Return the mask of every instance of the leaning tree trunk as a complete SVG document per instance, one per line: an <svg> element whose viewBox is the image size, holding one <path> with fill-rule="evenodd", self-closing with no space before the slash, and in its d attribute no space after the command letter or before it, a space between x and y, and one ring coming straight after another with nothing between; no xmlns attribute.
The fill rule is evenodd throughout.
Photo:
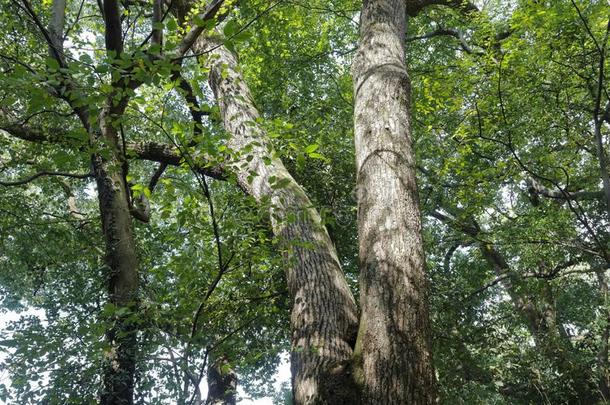
<svg viewBox="0 0 610 405"><path fill-rule="evenodd" d="M210 68L209 83L217 99L226 131L231 135L227 145L233 152L230 167L236 175L239 185L258 201L268 204L274 234L282 243L288 287L292 300L291 328L292 336L291 362L294 396L297 404L357 404L356 393L352 386L349 367L357 330L357 308L340 266L336 252L318 213L302 188L293 178L275 155L267 135L258 123L259 116L248 87L239 73L236 57L217 40L202 37L195 52L207 53L208 57L205 61Z"/></svg>
<svg viewBox="0 0 610 405"><path fill-rule="evenodd" d="M404 0L364 0L361 18L359 48L352 68L355 96L355 133L358 203L359 250L361 279L360 284L361 319L356 350L357 378L363 389L363 404L430 404L436 401L435 378L432 361L427 285L415 172L415 163L409 123L409 82L405 62L406 13Z"/></svg>

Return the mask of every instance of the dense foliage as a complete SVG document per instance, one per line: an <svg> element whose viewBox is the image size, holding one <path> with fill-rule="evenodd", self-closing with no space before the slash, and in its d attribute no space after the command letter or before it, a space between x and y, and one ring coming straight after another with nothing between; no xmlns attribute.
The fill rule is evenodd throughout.
<svg viewBox="0 0 610 405"><path fill-rule="evenodd" d="M51 8L48 0L1 0L0 15L0 306L4 314L24 313L1 332L0 399L12 403L96 403L107 342L103 337L120 310L106 300L104 253L95 183L90 174L90 154L98 153L65 100L70 100L96 114L112 89L114 67L131 69L133 79L145 83L135 90L118 125L124 145L153 141L171 145L182 154L181 164L166 168L157 184L150 181L158 164L128 155L131 192L149 199L153 213L149 223L134 222L140 269L139 311L127 314L139 329L136 403L187 403L196 393L211 359L226 358L239 377L239 385L251 395L272 395L271 378L283 352L289 349L290 304L279 249L264 205L245 195L230 175L222 179L206 177L194 167L218 165L230 158L218 110L207 82L208 72L189 54L181 60L181 76L191 83L204 117L201 124L194 123L173 65L162 57L151 64L142 45L150 34L151 3L123 1L124 47L132 57L123 60L105 51L103 22L96 2L67 1L64 67L51 58L40 28L49 25ZM610 261L610 209L602 191L610 128L610 101L606 78L610 25L606 0L492 1L476 2L480 12L430 6L408 21L407 54L412 93L411 112L430 286L434 357L442 403L592 403L610 398L608 352L610 301L607 278ZM277 154L308 194L324 220L352 288L357 291L357 245L351 63L358 39L359 2L348 0L238 1L218 27L235 53ZM183 32L178 18L170 14L153 28L163 28L165 52L170 52ZM65 73L74 79L68 88L63 79ZM29 136L18 136L19 129L31 131Z"/></svg>

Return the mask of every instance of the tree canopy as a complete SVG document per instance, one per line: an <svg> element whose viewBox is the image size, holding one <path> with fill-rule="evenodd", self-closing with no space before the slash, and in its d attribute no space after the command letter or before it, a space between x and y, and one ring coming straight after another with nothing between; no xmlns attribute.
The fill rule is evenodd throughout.
<svg viewBox="0 0 610 405"><path fill-rule="evenodd" d="M132 374L133 402L139 404L206 403L200 385L222 386L221 397L238 386L253 397L273 396L275 403L293 403L290 388L274 393L272 377L283 353L291 352L295 385L318 357L353 349L362 300L353 300L367 284L359 283L359 203L363 200L354 142L355 78L368 74L351 68L360 55L362 2L347 0L140 1L0 0L0 312L25 314L0 331L0 400L10 403L99 403L108 386L122 387L113 371L122 367ZM610 130L610 99L607 82L610 18L606 0L433 1L406 0L404 43L410 93L406 115L416 161L407 163L416 173L427 275L432 357L440 403L602 403L610 400L610 304L608 272L610 264L610 174L607 161ZM301 346L298 326L313 316L334 322ZM320 306L298 308L300 294L319 295ZM327 280L301 270L320 262ZM387 114L380 106L371 106L383 118Z"/></svg>

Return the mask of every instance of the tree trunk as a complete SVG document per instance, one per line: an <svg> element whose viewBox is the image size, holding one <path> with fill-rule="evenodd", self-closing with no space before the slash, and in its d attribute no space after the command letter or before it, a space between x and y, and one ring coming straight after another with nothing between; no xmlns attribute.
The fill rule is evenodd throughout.
<svg viewBox="0 0 610 405"><path fill-rule="evenodd" d="M363 389L363 404L430 404L436 401L435 378L432 361L427 285L415 171L415 161L411 143L409 116L410 86L405 63L406 12L404 0L365 0L361 16L359 49L352 68L355 99L355 135L358 199L359 252L361 277L360 286L361 315L356 356L358 370L357 378Z"/></svg>
<svg viewBox="0 0 610 405"><path fill-rule="evenodd" d="M286 277L292 301L291 329L292 335L291 361L294 396L297 404L357 404L356 394L351 384L350 365L357 328L357 306L343 274L333 245L319 215L302 188L293 178L275 155L267 135L257 122L259 116L248 87L239 73L236 57L217 40L202 37L196 46L196 52L208 51L209 58L205 61L210 67L209 83L217 99L226 131L231 135L227 145L234 152L229 167L236 174L239 185L258 201L268 204L274 234L281 241L286 267Z"/></svg>
<svg viewBox="0 0 610 405"><path fill-rule="evenodd" d="M105 335L110 349L106 353L104 376L104 391L101 398L102 405L133 404L134 379L137 347L136 326L133 320L128 319L137 308L138 275L137 271L138 263L132 226L132 220L129 210L127 186L122 168L123 162L123 155L116 131L113 127L109 108L105 108L100 115L100 133L92 136L94 145L100 148L110 148L107 158L97 153L93 155L92 160L98 191L98 197L106 248L106 262L108 273L109 303L113 306L114 314L109 321L114 322Z"/></svg>
<svg viewBox="0 0 610 405"><path fill-rule="evenodd" d="M601 120L595 117L595 123L594 132L595 136L596 150L602 183L604 195L606 213L608 217L608 221L610 221L610 174L608 170L608 165L604 145L602 131L603 120Z"/></svg>
<svg viewBox="0 0 610 405"><path fill-rule="evenodd" d="M223 355L209 365L207 374L208 388L208 395L207 404L216 405L236 405L237 376L227 360Z"/></svg>
<svg viewBox="0 0 610 405"><path fill-rule="evenodd" d="M113 310L111 325L106 332L106 339L109 347L105 354L104 365L104 385L100 400L102 404L113 405L132 404L137 345L136 326L133 320L129 320L130 316L137 309L138 265L131 219L128 186L126 182L125 155L116 130L116 119L122 114L127 103L127 98L122 97L120 103L115 104L115 91L106 99L106 106L99 114L99 128L90 125L88 108L71 105L90 135L90 142L95 151L92 155L92 165L97 185L99 205L105 244L105 260L108 272L108 298ZM51 19L48 31L50 36L49 55L63 65L63 38L66 0L53 0ZM118 56L122 50L121 30L118 4L114 0L104 1L106 29L106 50L115 50Z"/></svg>
<svg viewBox="0 0 610 405"><path fill-rule="evenodd" d="M600 339L597 356L598 368L599 368L598 387L600 393L603 401L610 401L610 377L609 354L610 324L609 291L607 279L605 275L605 269L597 272L597 276L600 292L602 296L604 310L602 312L604 319L604 323Z"/></svg>
<svg viewBox="0 0 610 405"><path fill-rule="evenodd" d="M551 346L551 341L556 344L560 342L565 346L571 346L563 327L556 319L556 310L554 301L550 295L550 287L546 285L543 292L545 297L541 296L537 298L538 303L533 299L526 299L518 292L519 288L520 278L518 274L511 268L504 258L493 245L483 243L479 243L479 248L484 258L492 267L497 277L503 277L501 284L508 294L515 308L525 322L537 346L543 348ZM475 222L476 232L470 234L473 238L477 237L480 230L479 226Z"/></svg>

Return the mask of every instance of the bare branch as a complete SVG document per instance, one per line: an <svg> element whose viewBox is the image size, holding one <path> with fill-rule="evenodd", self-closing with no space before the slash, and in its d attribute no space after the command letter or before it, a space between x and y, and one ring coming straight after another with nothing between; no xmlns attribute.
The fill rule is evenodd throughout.
<svg viewBox="0 0 610 405"><path fill-rule="evenodd" d="M24 185L40 177L47 176L58 176L74 178L82 179L94 177L92 173L78 174L71 173L65 172L41 171L25 178L20 180L12 181L0 181L0 185L7 187L12 186Z"/></svg>
<svg viewBox="0 0 610 405"><path fill-rule="evenodd" d="M483 55L485 53L479 50L475 50L468 44L463 35L462 32L456 29L448 28L440 28L436 30L426 34L420 36L410 37L405 40L408 42L412 42L418 40L431 38L441 36L449 36L458 39L460 46L466 53L479 55Z"/></svg>
<svg viewBox="0 0 610 405"><path fill-rule="evenodd" d="M457 9L461 12L466 14L479 11L478 7L471 2L467 0L406 0L407 6L407 13L411 16L415 16L425 8L429 6L438 5L445 6Z"/></svg>
<svg viewBox="0 0 610 405"><path fill-rule="evenodd" d="M86 0L81 0L81 1L76 17L72 23L70 27L68 27L63 35L63 38L66 38L71 31L80 21L80 19L83 9L85 1Z"/></svg>
<svg viewBox="0 0 610 405"><path fill-rule="evenodd" d="M520 279L525 279L534 278L538 279L551 280L575 274L584 274L597 273L606 269L606 266L590 266L586 268L578 268L577 265L584 262L583 260L570 260L570 261L555 267L552 272L547 274L534 272L530 272L520 275ZM469 294L467 300L471 299L475 296L507 279L510 275L509 272L498 276L488 283ZM570 270L562 271L569 268Z"/></svg>
<svg viewBox="0 0 610 405"><path fill-rule="evenodd" d="M173 166L180 166L184 161L184 157L177 148L166 144L151 142L137 142L135 143L127 143L127 156L131 156L137 159L158 162ZM218 180L226 180L226 174L224 170L220 165L216 166L196 165L192 163L196 172Z"/></svg>
<svg viewBox="0 0 610 405"><path fill-rule="evenodd" d="M178 149L172 146L166 144L154 142L132 142L126 144L126 156L141 160L145 160L162 163L173 166L179 166L184 162L184 158ZM7 125L0 126L0 130L13 137L31 142L68 143L68 139L59 131L51 136L42 130L33 128L25 125ZM226 179L226 174L224 170L220 165L214 166L208 166L204 164L194 165L196 171L209 177L220 180Z"/></svg>
<svg viewBox="0 0 610 405"><path fill-rule="evenodd" d="M593 200L600 199L604 196L602 191L582 191L570 192L566 190L552 190L546 187L534 178L528 178L526 181L530 194L537 194L548 198L562 200L575 200L579 199L588 200Z"/></svg>

